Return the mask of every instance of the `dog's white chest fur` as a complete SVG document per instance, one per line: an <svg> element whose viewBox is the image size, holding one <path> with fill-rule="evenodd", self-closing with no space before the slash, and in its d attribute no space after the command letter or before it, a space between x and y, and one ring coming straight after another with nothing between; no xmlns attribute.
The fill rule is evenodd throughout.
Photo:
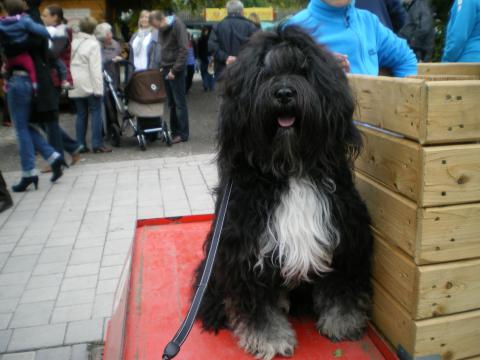
<svg viewBox="0 0 480 360"><path fill-rule="evenodd" d="M257 265L263 268L263 258L272 256L272 262L279 267L286 284L292 284L302 281L309 281L309 274L315 273L319 274L331 271L331 263L334 250L338 244L338 232L333 226L329 199L326 194L308 179L291 178L289 182L289 190L281 198L280 202L270 217L265 234L261 240L261 248Z"/></svg>

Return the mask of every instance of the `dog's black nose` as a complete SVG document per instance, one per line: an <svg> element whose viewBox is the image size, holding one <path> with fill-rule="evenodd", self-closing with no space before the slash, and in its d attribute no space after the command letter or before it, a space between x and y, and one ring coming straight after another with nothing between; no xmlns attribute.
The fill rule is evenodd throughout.
<svg viewBox="0 0 480 360"><path fill-rule="evenodd" d="M287 87L283 87L276 91L275 96L280 103L285 104L289 103L292 99L294 95L294 91L291 88Z"/></svg>

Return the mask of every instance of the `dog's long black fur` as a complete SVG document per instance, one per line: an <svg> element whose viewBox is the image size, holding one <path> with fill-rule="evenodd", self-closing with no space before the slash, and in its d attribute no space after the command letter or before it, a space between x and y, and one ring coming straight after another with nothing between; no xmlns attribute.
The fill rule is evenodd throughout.
<svg viewBox="0 0 480 360"><path fill-rule="evenodd" d="M299 29L288 27L274 32L258 32L247 44L233 65L229 66L224 74L218 138L219 195L229 179L233 179L233 189L214 269L199 315L205 329L215 331L230 327L239 338L239 344L247 351L263 359L270 359L276 354L291 356L296 343L282 316L284 312L308 313L314 316L319 332L335 340L354 340L362 336L370 308L371 289L370 276L370 261L372 249L369 213L354 187L351 164L361 148L361 138L353 123L354 100L345 75L334 56ZM292 283L286 282L274 253L264 258L264 266L260 270L256 265L259 259L262 238L281 199L288 192L291 178L307 178L327 195L331 205L331 221L338 232L339 243L334 249L330 272L309 274L309 278ZM293 126L286 128L279 126L278 118L287 116L297 119ZM287 102L278 97L279 90L289 88L294 95ZM203 261L197 269L197 283L203 269ZM205 244L205 252L209 247L211 232ZM217 212L220 200L216 204Z"/></svg>

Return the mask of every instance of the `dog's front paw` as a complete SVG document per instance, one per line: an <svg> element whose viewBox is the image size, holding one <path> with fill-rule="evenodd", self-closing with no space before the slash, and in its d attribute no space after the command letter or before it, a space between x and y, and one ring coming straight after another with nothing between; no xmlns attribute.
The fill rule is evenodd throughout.
<svg viewBox="0 0 480 360"><path fill-rule="evenodd" d="M235 330L236 336L237 334L239 346L241 347L247 352L253 355L256 359L267 360L273 359L277 354L285 357L289 357L293 356L297 342L294 330L291 327L287 322L287 326L277 327L267 327L261 330L256 330L249 328L241 328Z"/></svg>
<svg viewBox="0 0 480 360"><path fill-rule="evenodd" d="M317 329L321 335L328 337L331 341L358 340L364 335L368 319L367 311L357 308L345 309L335 306L325 310L325 311L319 318L316 324Z"/></svg>

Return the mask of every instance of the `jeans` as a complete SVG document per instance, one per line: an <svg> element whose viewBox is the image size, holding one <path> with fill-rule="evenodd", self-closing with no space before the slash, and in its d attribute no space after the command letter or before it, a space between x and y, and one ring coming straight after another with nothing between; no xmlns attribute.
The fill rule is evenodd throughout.
<svg viewBox="0 0 480 360"><path fill-rule="evenodd" d="M41 134L37 128L29 123L30 120L33 90L32 84L28 76L13 75L8 82L8 105L16 133L21 161L22 173L22 177L29 177L37 174L35 166L35 152L38 151L44 159L51 164L60 156Z"/></svg>
<svg viewBox="0 0 480 360"><path fill-rule="evenodd" d="M213 91L214 87L214 79L213 75L209 74L208 71L208 61L201 61L201 65L200 67L202 79L203 86L204 90L209 91Z"/></svg>
<svg viewBox="0 0 480 360"><path fill-rule="evenodd" d="M165 80L165 87L166 89L170 111L170 124L173 137L180 136L182 141L187 141L189 136L189 128L188 111L186 99L185 88L186 81L185 76L185 70L176 75L174 80ZM166 79L170 69L164 68L163 73L165 79Z"/></svg>
<svg viewBox="0 0 480 360"><path fill-rule="evenodd" d="M191 65L187 65L186 84L186 93L188 93L191 87L192 87L194 74L195 74L195 65L193 64Z"/></svg>
<svg viewBox="0 0 480 360"><path fill-rule="evenodd" d="M96 149L104 146L102 132L102 97L91 95L84 98L74 98L77 113L76 124L76 137L79 144L86 148L86 138L88 115L90 111L91 117L92 139L92 148Z"/></svg>
<svg viewBox="0 0 480 360"><path fill-rule="evenodd" d="M70 137L61 127L59 123L59 113L59 111L52 112L52 120L43 124L43 128L46 132L48 137L48 141L57 152L61 154L62 158L64 157L64 150L71 155L77 153L81 150L82 146L75 140ZM58 95L60 96L60 91Z"/></svg>

